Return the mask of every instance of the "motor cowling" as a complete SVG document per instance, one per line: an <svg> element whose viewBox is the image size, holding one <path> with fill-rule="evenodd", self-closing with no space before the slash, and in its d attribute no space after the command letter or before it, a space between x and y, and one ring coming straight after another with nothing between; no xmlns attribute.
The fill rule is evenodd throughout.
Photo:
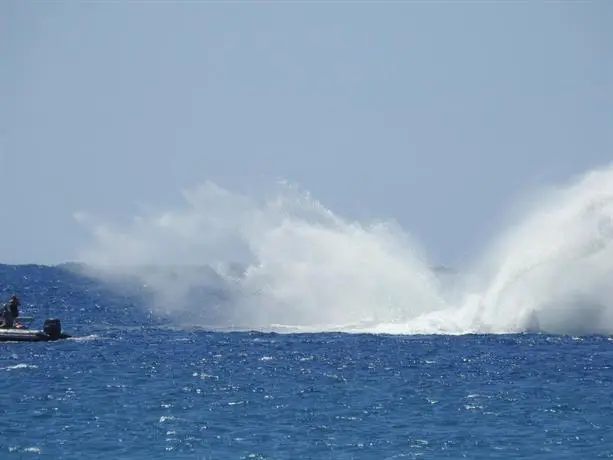
<svg viewBox="0 0 613 460"><path fill-rule="evenodd" d="M61 321L58 319L53 318L49 319L46 319L43 326L43 332L53 338L60 338L62 334L61 325Z"/></svg>

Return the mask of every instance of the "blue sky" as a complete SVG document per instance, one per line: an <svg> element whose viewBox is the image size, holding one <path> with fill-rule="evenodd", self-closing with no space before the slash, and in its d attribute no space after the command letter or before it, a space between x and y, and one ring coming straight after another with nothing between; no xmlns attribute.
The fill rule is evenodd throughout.
<svg viewBox="0 0 613 460"><path fill-rule="evenodd" d="M137 213L140 205L173 207L181 200L180 191L208 180L236 192L263 189L281 177L297 183L335 212L350 219L393 218L425 245L430 255L441 263L460 264L501 228L508 205L532 187L559 182L611 161L613 150L613 6L607 2L444 3L288 2L106 2L0 2L0 168L4 187L0 199L4 222L0 229L0 261L7 263L56 263L74 258L76 245L87 236L72 215L81 210L121 220Z"/></svg>

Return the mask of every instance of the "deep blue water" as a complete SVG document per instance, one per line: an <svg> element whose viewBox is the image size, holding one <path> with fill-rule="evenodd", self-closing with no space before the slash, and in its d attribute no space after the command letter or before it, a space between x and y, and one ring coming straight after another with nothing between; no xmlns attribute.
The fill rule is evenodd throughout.
<svg viewBox="0 0 613 460"><path fill-rule="evenodd" d="M38 327L46 316L57 316L74 339L52 343L1 343L0 458L98 459L214 459L247 458L315 459L462 458L600 458L613 456L613 369L613 342L603 336L581 337L534 335L394 336L338 334L278 334L251 332L224 333L173 328L148 313L143 300L131 292L115 293L98 283L57 268L0 266L3 299L15 291L23 298L22 315L35 314Z"/></svg>

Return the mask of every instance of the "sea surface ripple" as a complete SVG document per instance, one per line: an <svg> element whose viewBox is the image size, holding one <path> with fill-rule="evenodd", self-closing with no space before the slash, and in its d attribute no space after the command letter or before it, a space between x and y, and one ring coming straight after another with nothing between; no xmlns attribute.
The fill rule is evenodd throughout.
<svg viewBox="0 0 613 460"><path fill-rule="evenodd" d="M449 458L596 458L613 456L612 420L613 342L606 336L571 337L540 334L490 335L387 335L331 333L287 334L255 332L221 332L173 327L156 320L132 297L106 291L104 287L54 268L1 266L7 284L2 296L17 290L24 301L23 314L34 313L39 323L47 316L61 317L64 329L76 337L53 343L2 343L0 425L0 458L105 459L327 458L338 459Z"/></svg>

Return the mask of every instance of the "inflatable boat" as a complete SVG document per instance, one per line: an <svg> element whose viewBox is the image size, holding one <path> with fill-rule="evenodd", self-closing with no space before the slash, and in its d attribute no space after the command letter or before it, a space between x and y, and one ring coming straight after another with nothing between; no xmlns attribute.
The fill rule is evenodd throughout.
<svg viewBox="0 0 613 460"><path fill-rule="evenodd" d="M58 319L52 318L45 320L42 330L32 329L22 327L20 328L0 328L0 342L13 341L37 342L46 341L53 341L72 337L72 336L61 331L61 321Z"/></svg>

